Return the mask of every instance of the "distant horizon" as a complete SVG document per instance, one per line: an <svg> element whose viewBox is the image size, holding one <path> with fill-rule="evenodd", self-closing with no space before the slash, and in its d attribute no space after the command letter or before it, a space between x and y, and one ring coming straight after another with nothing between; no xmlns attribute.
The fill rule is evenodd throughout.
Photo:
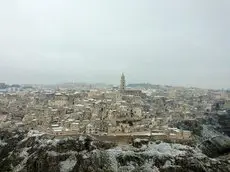
<svg viewBox="0 0 230 172"><path fill-rule="evenodd" d="M49 83L14 83L0 82L1 83L5 83L7 85L12 85L16 84L21 85L38 85L51 86L67 84L78 84L95 85L101 85L99 84L110 86L115 86L119 87L120 84L119 83L115 84L108 83L104 82L79 82L81 81L77 82L68 82L68 81L66 82ZM126 88L128 85L137 84L149 84L153 86L166 86L175 87L192 88L205 89L218 90L222 90L222 89L226 90L230 90L230 88L206 88L194 86L184 85L180 85L164 84L160 84L145 82L129 82L131 83L126 83Z"/></svg>

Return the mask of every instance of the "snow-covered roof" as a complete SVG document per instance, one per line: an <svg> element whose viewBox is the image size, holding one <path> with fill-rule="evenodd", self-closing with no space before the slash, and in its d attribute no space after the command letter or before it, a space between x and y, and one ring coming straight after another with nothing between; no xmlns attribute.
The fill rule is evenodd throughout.
<svg viewBox="0 0 230 172"><path fill-rule="evenodd" d="M152 133L151 135L159 136L160 135L165 135L165 133Z"/></svg>
<svg viewBox="0 0 230 172"><path fill-rule="evenodd" d="M55 93L56 96L61 96L63 94L59 93Z"/></svg>
<svg viewBox="0 0 230 172"><path fill-rule="evenodd" d="M183 130L184 133L191 133L191 131L187 130Z"/></svg>
<svg viewBox="0 0 230 172"><path fill-rule="evenodd" d="M14 124L18 125L24 125L24 123L22 122L18 122Z"/></svg>
<svg viewBox="0 0 230 172"><path fill-rule="evenodd" d="M71 119L71 118L66 121L71 122L75 120L73 119Z"/></svg>
<svg viewBox="0 0 230 172"><path fill-rule="evenodd" d="M63 131L63 127L56 127L52 128L54 132L59 132Z"/></svg>
<svg viewBox="0 0 230 172"><path fill-rule="evenodd" d="M79 123L75 122L76 123L72 123L72 125L79 125Z"/></svg>
<svg viewBox="0 0 230 172"><path fill-rule="evenodd" d="M81 104L78 104L74 106L80 107L84 107L85 106Z"/></svg>
<svg viewBox="0 0 230 172"><path fill-rule="evenodd" d="M93 127L93 125L92 124L88 124L87 127Z"/></svg>
<svg viewBox="0 0 230 172"><path fill-rule="evenodd" d="M94 103L97 104L98 104L102 102L103 101L99 100Z"/></svg>
<svg viewBox="0 0 230 172"><path fill-rule="evenodd" d="M171 133L170 132L170 136L175 136L177 134Z"/></svg>
<svg viewBox="0 0 230 172"><path fill-rule="evenodd" d="M89 120L85 119L87 120L83 120L83 122L89 122Z"/></svg>

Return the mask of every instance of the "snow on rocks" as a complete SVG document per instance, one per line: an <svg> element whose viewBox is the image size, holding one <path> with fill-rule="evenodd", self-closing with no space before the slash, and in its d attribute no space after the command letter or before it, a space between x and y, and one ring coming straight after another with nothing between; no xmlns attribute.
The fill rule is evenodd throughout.
<svg viewBox="0 0 230 172"><path fill-rule="evenodd" d="M49 156L53 156L54 157L59 156L59 153L58 153L54 151L47 151L47 153Z"/></svg>
<svg viewBox="0 0 230 172"><path fill-rule="evenodd" d="M192 147L190 147L186 145L176 144L172 144L172 146L170 146L174 149L181 150L187 150L191 148Z"/></svg>
<svg viewBox="0 0 230 172"><path fill-rule="evenodd" d="M80 136L79 139L79 141L83 143L84 145L86 138L85 136Z"/></svg>
<svg viewBox="0 0 230 172"><path fill-rule="evenodd" d="M171 166L172 166L172 165L171 161L167 160L164 165L163 168L167 168Z"/></svg>
<svg viewBox="0 0 230 172"><path fill-rule="evenodd" d="M28 158L29 155L27 151L32 148L29 147L27 147L23 149L22 150L19 156L19 157L24 158Z"/></svg>
<svg viewBox="0 0 230 172"><path fill-rule="evenodd" d="M35 137L44 135L44 133L42 133L37 130L30 130L27 135L29 137Z"/></svg>
<svg viewBox="0 0 230 172"><path fill-rule="evenodd" d="M156 167L155 166L153 170L152 165L153 164L147 163L144 164L144 165L140 167L141 172L142 171L149 172L159 172L158 168Z"/></svg>
<svg viewBox="0 0 230 172"><path fill-rule="evenodd" d="M149 144L148 148L142 153L145 155L151 157L163 157L167 156L168 157L172 157L180 155L185 155L186 153L186 151L184 150L180 150L178 149L178 145L175 147L172 146L168 143L161 143L159 144Z"/></svg>
<svg viewBox="0 0 230 172"><path fill-rule="evenodd" d="M71 156L74 155L74 156L78 154L78 152L74 151L69 151L62 153L57 152L53 151L46 151L49 156L51 156L55 157L56 156L67 155Z"/></svg>
<svg viewBox="0 0 230 172"><path fill-rule="evenodd" d="M109 149L107 151L108 153L116 157L122 153L122 149L119 147L115 147L117 148Z"/></svg>
<svg viewBox="0 0 230 172"><path fill-rule="evenodd" d="M29 158L30 155L28 154L27 150L31 149L29 148L24 148L20 154L19 157L24 158L14 169L13 172L19 172L25 167L26 163Z"/></svg>
<svg viewBox="0 0 230 172"><path fill-rule="evenodd" d="M14 138L19 138L19 135L17 134L12 137Z"/></svg>
<svg viewBox="0 0 230 172"><path fill-rule="evenodd" d="M188 146L178 144L162 143L158 144L154 143L152 144L148 144L146 148L144 149L140 149L143 151L135 151L132 146L128 147L124 150L122 148L118 147L106 150L106 159L107 159L105 163L107 164L109 163L113 170L124 171L124 172L128 171L132 171L133 169L139 167L137 168L141 171L150 171L159 172L159 169L152 166L156 163L154 161L159 158L160 159L166 163L162 165L162 169L163 168L173 167L175 163L173 157L180 156L186 156L189 150L190 153L192 149L192 148ZM103 153L102 153L98 150L93 151L95 152L97 157L102 157ZM119 165L124 164L121 166Z"/></svg>
<svg viewBox="0 0 230 172"><path fill-rule="evenodd" d="M56 147L57 145L60 141L60 139L52 139L54 140L48 139L37 139L38 143L39 141L40 147L39 145L40 149L42 147L46 147L48 145Z"/></svg>
<svg viewBox="0 0 230 172"><path fill-rule="evenodd" d="M116 159L118 155L115 150L110 149L112 150L100 150L96 149L98 150L94 150L92 156L93 154L94 159L97 164L105 165L106 163L106 170L111 171L118 171L118 163Z"/></svg>
<svg viewBox="0 0 230 172"><path fill-rule="evenodd" d="M8 144L2 140L0 140L0 146L4 146Z"/></svg>
<svg viewBox="0 0 230 172"><path fill-rule="evenodd" d="M59 164L60 168L60 172L69 172L73 170L74 166L75 166L77 161L76 160L73 156L70 156L69 158L64 161L61 161Z"/></svg>
<svg viewBox="0 0 230 172"><path fill-rule="evenodd" d="M119 168L119 172L129 172L135 170L135 166L130 165L128 166L123 166Z"/></svg>

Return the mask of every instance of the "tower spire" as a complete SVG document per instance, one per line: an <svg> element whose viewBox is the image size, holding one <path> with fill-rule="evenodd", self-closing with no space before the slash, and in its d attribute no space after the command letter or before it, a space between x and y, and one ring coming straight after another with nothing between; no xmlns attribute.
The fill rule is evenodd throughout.
<svg viewBox="0 0 230 172"><path fill-rule="evenodd" d="M125 77L124 73L122 73L120 83L120 90L122 93L125 89Z"/></svg>

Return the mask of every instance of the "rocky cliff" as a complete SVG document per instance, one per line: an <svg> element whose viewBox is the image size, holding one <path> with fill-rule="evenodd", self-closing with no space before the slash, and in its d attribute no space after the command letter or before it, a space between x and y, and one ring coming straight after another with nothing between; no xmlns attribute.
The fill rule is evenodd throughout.
<svg viewBox="0 0 230 172"><path fill-rule="evenodd" d="M193 133L194 138L196 141L194 145L195 146L199 148L202 152L210 157L216 157L221 156L221 155L230 153L230 137L223 133L217 119L213 118L214 117L209 117L209 118L201 120L186 120L178 122L175 126L179 128L187 130L191 130Z"/></svg>
<svg viewBox="0 0 230 172"><path fill-rule="evenodd" d="M204 154L197 148L187 146L178 144L172 144L160 142L151 142L143 144L143 146L139 148L127 145L118 147L112 143L98 141L88 136L72 137L67 137L59 138L39 133L35 131L31 131L27 133L19 132L10 133L2 130L0 141L0 171L4 172L8 171L23 172L95 172L141 172L139 171L148 172L155 172L159 171L166 172L176 171L180 172L187 171L211 171L215 172L222 171L230 171L230 157L227 155L213 159Z"/></svg>

